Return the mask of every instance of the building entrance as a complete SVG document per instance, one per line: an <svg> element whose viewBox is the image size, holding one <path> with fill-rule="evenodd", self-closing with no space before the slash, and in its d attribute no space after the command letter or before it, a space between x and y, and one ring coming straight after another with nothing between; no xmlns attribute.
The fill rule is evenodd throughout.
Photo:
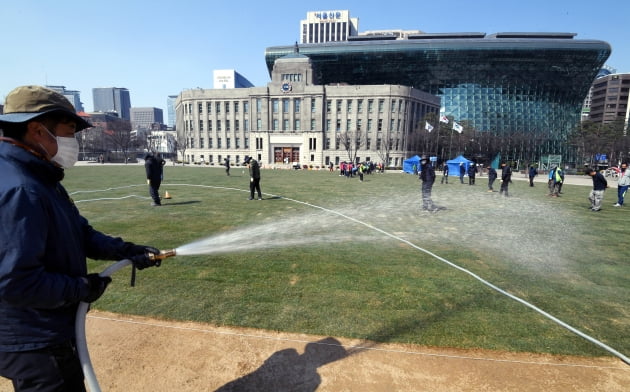
<svg viewBox="0 0 630 392"><path fill-rule="evenodd" d="M300 163L299 154L299 147L274 147L274 163Z"/></svg>

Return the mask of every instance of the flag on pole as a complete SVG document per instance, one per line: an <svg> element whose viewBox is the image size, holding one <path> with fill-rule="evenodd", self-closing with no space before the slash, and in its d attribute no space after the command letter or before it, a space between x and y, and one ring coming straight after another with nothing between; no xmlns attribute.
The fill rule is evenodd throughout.
<svg viewBox="0 0 630 392"><path fill-rule="evenodd" d="M425 122L425 129L429 132L431 132L432 131L434 127L426 121Z"/></svg>
<svg viewBox="0 0 630 392"><path fill-rule="evenodd" d="M463 129L463 127L455 121L453 121L453 125L452 129L458 132L458 133L462 133Z"/></svg>
<svg viewBox="0 0 630 392"><path fill-rule="evenodd" d="M442 123L448 124L449 122L449 118L444 115L441 116L439 121Z"/></svg>

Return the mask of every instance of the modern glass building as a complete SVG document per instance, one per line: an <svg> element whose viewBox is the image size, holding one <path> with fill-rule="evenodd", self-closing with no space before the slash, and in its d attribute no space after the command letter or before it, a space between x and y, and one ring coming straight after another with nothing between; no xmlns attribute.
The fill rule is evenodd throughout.
<svg viewBox="0 0 630 392"><path fill-rule="evenodd" d="M114 112L117 113L119 118L129 121L131 119L130 114L131 103L130 102L130 94L127 88L121 88L112 87L108 88L92 88L93 95L94 111L97 112L110 113Z"/></svg>
<svg viewBox="0 0 630 392"><path fill-rule="evenodd" d="M434 34L409 34L405 40L392 36L365 36L351 37L348 41L299 45L299 53L308 56L313 63L318 84L346 83L353 85L398 84L412 87L441 97L441 113L478 131L486 131L501 135L522 134L536 136L539 155L562 154L564 163L572 160L567 141L568 134L579 123L582 104L591 84L611 52L610 44L596 40L577 40L574 33L499 33L488 35L481 33L456 33ZM275 60L294 51L295 45L268 47L264 55L270 74Z"/></svg>

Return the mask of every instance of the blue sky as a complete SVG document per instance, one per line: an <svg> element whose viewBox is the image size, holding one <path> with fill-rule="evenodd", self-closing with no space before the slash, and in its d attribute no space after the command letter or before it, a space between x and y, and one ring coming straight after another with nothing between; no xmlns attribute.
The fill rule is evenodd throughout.
<svg viewBox="0 0 630 392"><path fill-rule="evenodd" d="M394 2L344 1L318 1L309 6L297 1L278 0L274 2L185 0L173 1L109 0L105 2L78 0L22 0L3 3L0 7L0 100L16 86L27 84L65 85L68 89L79 90L86 110L92 110L92 87L123 87L130 90L132 107L161 107L166 114L166 97L190 88L212 88L212 70L217 69L236 69L258 87L270 82L264 61L264 49L269 46L290 45L299 40L299 24L308 11L350 10L350 16L359 18L359 31L382 29L416 29L431 33L450 32L577 32L577 39L597 39L609 42L614 50L607 63L619 72L630 72L630 0L611 0L600 3L571 0L455 0L447 2L400 0Z"/></svg>

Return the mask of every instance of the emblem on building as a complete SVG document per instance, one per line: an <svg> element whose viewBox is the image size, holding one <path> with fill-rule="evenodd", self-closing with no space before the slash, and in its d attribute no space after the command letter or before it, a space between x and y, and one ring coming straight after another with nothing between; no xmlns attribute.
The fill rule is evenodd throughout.
<svg viewBox="0 0 630 392"><path fill-rule="evenodd" d="M291 83L285 82L286 83L282 83L281 88L282 92L285 93L292 91L292 87Z"/></svg>

